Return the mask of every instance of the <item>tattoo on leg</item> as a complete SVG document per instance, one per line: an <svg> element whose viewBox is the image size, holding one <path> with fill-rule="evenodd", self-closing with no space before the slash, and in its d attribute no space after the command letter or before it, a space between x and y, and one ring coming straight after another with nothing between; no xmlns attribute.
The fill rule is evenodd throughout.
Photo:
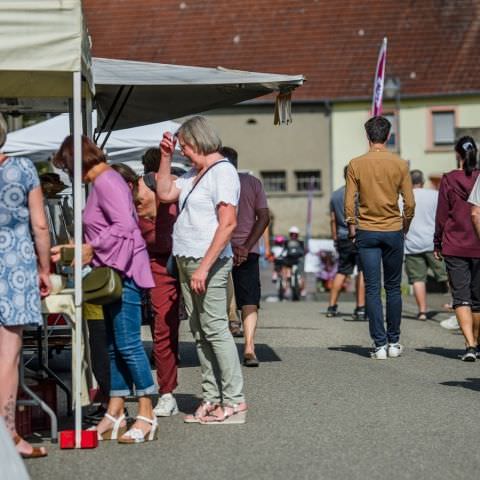
<svg viewBox="0 0 480 480"><path fill-rule="evenodd" d="M14 395L11 395L4 406L4 418L6 426L9 432L13 434L15 431L15 400L13 396Z"/></svg>

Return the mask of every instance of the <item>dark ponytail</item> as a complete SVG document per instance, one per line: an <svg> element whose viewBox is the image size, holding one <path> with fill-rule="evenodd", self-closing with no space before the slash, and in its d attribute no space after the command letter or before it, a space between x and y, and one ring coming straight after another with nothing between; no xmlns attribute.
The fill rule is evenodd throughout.
<svg viewBox="0 0 480 480"><path fill-rule="evenodd" d="M462 136L457 142L455 146L455 150L459 155L463 162L463 167L464 171L467 176L471 176L472 172L477 168L477 154L478 152L476 144L474 140L471 136Z"/></svg>

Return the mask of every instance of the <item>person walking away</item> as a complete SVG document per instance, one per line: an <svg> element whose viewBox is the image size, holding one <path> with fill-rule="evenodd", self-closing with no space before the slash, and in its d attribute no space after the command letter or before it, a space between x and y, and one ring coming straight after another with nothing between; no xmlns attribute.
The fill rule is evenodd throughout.
<svg viewBox="0 0 480 480"><path fill-rule="evenodd" d="M453 299L452 304L460 327L465 339L466 350L461 359L468 362L476 361L478 341L480 330L480 241L475 232L471 217L471 206L468 202L469 196L479 175L479 171L477 167L477 147L472 137L464 136L457 141L455 149L458 168L444 175L441 180L435 226L434 251L437 259L444 258Z"/></svg>
<svg viewBox="0 0 480 480"><path fill-rule="evenodd" d="M376 116L369 119L365 124L366 133L370 148L369 152L350 161L347 173L345 199L345 216L349 229L349 238L357 244L365 278L366 296L366 312L369 322L370 335L375 343L371 358L381 360L400 356L405 348L399 343L402 310L401 281L404 247L404 236L407 232L414 214L415 204L407 162L387 150L386 143L390 134L391 124L385 117ZM386 292L386 320L387 328L385 331L383 308L381 297L382 278L381 280L382 264L383 270L384 287ZM404 206L402 215L399 208L399 194L403 197ZM356 212L356 201L358 197L358 216Z"/></svg>
<svg viewBox="0 0 480 480"><path fill-rule="evenodd" d="M174 137L171 133L165 133L160 144L162 153L157 179L157 195L160 201L167 203L179 201L180 210L173 232L173 254L177 263L182 291L201 366L203 401L194 414L185 417L185 423L218 424L240 424L246 421L247 406L243 391L243 378L236 346L228 327L227 304L227 280L232 268L233 251L229 242L237 224L236 213L240 192L240 185L236 169L218 152L222 145L219 137L204 117L194 116L182 124ZM193 167L183 176L173 181L170 173L171 160L177 137L183 155L191 160Z"/></svg>
<svg viewBox="0 0 480 480"><path fill-rule="evenodd" d="M448 278L443 263L435 258L433 240L435 228L435 218L438 200L438 194L436 190L423 188L425 183L423 171L413 169L410 173L415 201L415 214L405 239L405 268L409 283L413 286L413 290L418 309L417 320L427 320L427 299L426 284L428 269L432 272L437 282L446 282Z"/></svg>
<svg viewBox="0 0 480 480"><path fill-rule="evenodd" d="M338 299L347 278L353 274L355 267L357 267L356 285L356 307L353 314L353 319L361 321L366 320L365 307L365 288L363 274L359 260L357 246L348 237L348 227L345 221L344 212L345 185L332 192L330 203L330 217L331 235L338 253L338 268L330 290L329 303L326 315L328 317L335 317L338 313ZM344 179L346 177L348 166L344 167Z"/></svg>
<svg viewBox="0 0 480 480"><path fill-rule="evenodd" d="M142 290L154 287L146 245L139 229L131 191L121 175L108 165L104 154L88 137L82 136L82 165L84 182L93 184L83 214L85 249L91 249L90 258L84 258L84 262L95 267L105 266L115 269L122 276L122 296L120 300L103 306L110 362L110 398L105 416L95 428L100 440L116 440L120 443L130 444L151 441L156 438L157 421L153 411L151 396L156 390L149 364L141 339L141 306ZM73 136L69 135L64 141L54 158L54 166L68 171L73 177ZM138 414L135 422L128 431L124 411L126 397L135 394L138 398ZM58 247L52 250L54 260L58 259L59 251Z"/></svg>
<svg viewBox="0 0 480 480"><path fill-rule="evenodd" d="M232 272L235 295L237 306L241 311L245 343L244 347L243 364L248 367L258 367L259 363L255 353L254 339L258 320L258 310L260 306L261 291L259 261L260 254L259 241L268 225L270 217L266 195L260 180L247 173L239 173L240 187L240 196L237 217L237 226L233 233L231 242L234 255L234 264ZM232 148L223 146L220 152L227 159L238 169L238 153Z"/></svg>
<svg viewBox="0 0 480 480"><path fill-rule="evenodd" d="M0 386L0 414L4 419L6 427L20 455L25 458L45 457L47 453L43 447L33 447L18 435L15 425L15 412L19 379L18 374L19 363L21 359L23 327L28 325L35 326L43 325L40 300L51 292L50 275L50 237L44 207L44 200L37 171L29 159L17 157L8 157L0 152ZM5 144L7 133L6 122L0 114L0 149Z"/></svg>

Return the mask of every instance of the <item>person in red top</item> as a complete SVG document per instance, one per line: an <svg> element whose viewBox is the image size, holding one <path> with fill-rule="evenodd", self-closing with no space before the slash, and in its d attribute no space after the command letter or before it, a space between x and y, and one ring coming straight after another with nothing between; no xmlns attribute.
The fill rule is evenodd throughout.
<svg viewBox="0 0 480 480"><path fill-rule="evenodd" d="M436 258L445 260L448 276L453 298L453 304L459 325L465 338L466 351L461 360L473 362L480 357L480 353L477 347L480 330L480 241L476 235L470 214L471 207L467 200L479 174L477 167L477 147L472 137L466 136L459 139L455 147L458 168L444 175L440 184L439 197L436 215L436 222L434 238L434 254Z"/></svg>
<svg viewBox="0 0 480 480"><path fill-rule="evenodd" d="M177 371L179 340L179 285L177 280L168 274L166 264L172 249L172 230L178 214L178 203L163 204L158 201L155 194L156 184L155 173L150 173L138 178L133 170L123 164L113 165L124 178L133 191L136 208L139 219L139 226L146 244L155 285L150 291L150 299L153 310L153 315L151 327L153 342L153 353L157 374L157 380L159 387L159 399L154 411L155 415L159 417L167 417L178 413L178 408L173 392L177 386Z"/></svg>

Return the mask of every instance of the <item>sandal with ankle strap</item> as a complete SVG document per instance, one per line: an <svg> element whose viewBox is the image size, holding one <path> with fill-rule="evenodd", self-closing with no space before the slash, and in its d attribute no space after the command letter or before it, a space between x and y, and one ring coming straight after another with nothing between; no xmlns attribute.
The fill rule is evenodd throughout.
<svg viewBox="0 0 480 480"><path fill-rule="evenodd" d="M203 425L212 425L235 424L242 424L246 423L247 409L246 403L239 403L241 404L226 405L223 407L218 407L222 414L216 415L214 411L205 416L200 419L200 423ZM244 407L241 409L239 408Z"/></svg>
<svg viewBox="0 0 480 480"><path fill-rule="evenodd" d="M121 424L126 418L125 414L123 414L117 418L107 413L105 413L104 417L111 421L114 424L111 428L102 433L98 432L97 426L91 427L87 430L92 431L97 431L97 437L99 441L112 440L117 440L121 436L127 431L127 426L126 424L122 426Z"/></svg>
<svg viewBox="0 0 480 480"><path fill-rule="evenodd" d="M27 453L19 452L22 458L26 459L39 458L45 457L49 455L48 454L46 450L42 447L32 447L32 451L31 453ZM24 439L18 435L17 434L14 438L14 442L16 446L17 445Z"/></svg>
<svg viewBox="0 0 480 480"><path fill-rule="evenodd" d="M136 418L136 420L140 420L150 424L151 426L150 431L145 434L140 428L132 428L129 430L122 436L118 439L118 443L125 444L131 444L142 443L155 440L157 437L157 433L158 423L155 415L152 419L139 415Z"/></svg>
<svg viewBox="0 0 480 480"><path fill-rule="evenodd" d="M220 405L209 401L203 401L196 410L193 414L186 415L184 418L184 423L200 423L200 419L215 410L218 406Z"/></svg>

